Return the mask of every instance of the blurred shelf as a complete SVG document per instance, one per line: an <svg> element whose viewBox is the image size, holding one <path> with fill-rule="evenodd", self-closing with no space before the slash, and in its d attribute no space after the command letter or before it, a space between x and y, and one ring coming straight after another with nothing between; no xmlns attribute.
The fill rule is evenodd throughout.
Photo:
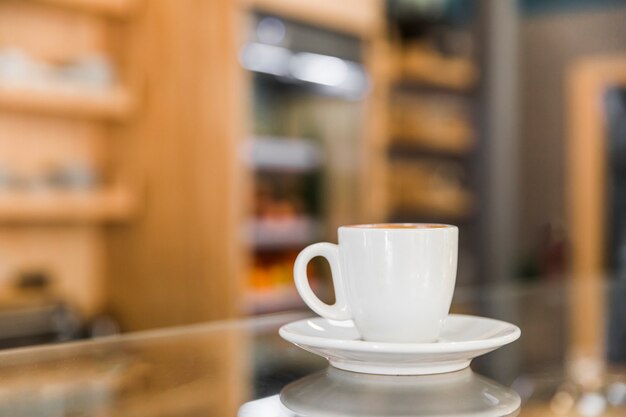
<svg viewBox="0 0 626 417"><path fill-rule="evenodd" d="M416 216L427 216L433 218L456 220L467 219L473 214L474 204L474 197L470 192L457 189L439 189L435 191L422 191L415 193L405 193L401 195L392 196L392 213L407 215L412 213Z"/></svg>
<svg viewBox="0 0 626 417"><path fill-rule="evenodd" d="M337 97L345 99L360 99L367 92L367 76L364 68L361 64L333 56L316 54L306 55L303 61L302 56L307 53L296 53L283 48L257 43L250 43L245 46L242 53L242 66L255 75L255 81L265 83L282 92L295 92L324 97ZM312 65L319 65L320 60L335 59L342 59L347 69L348 73L344 81L336 85L331 85L323 80L323 75L316 76L302 70L307 67L311 67L311 59L312 55L319 62ZM285 55L280 57L273 57L277 54L274 48L284 49L277 55ZM259 61L258 56L264 57L264 60ZM316 71L312 74L321 74Z"/></svg>
<svg viewBox="0 0 626 417"><path fill-rule="evenodd" d="M317 144L313 141L308 139L273 137L256 137L249 142L247 155L249 164L253 168L257 170L280 170L302 172L309 172L318 169L322 163L322 155L321 150Z"/></svg>
<svg viewBox="0 0 626 417"><path fill-rule="evenodd" d="M397 223L453 223L456 225L463 225L472 221L473 219L474 212L469 211L467 212L459 210L454 212L448 212L444 213L427 208L413 207L405 207L392 210L387 219L387 221Z"/></svg>
<svg viewBox="0 0 626 417"><path fill-rule="evenodd" d="M107 16L119 18L128 16L135 10L138 2L137 0L31 0L33 2L77 10L91 13L100 14Z"/></svg>
<svg viewBox="0 0 626 417"><path fill-rule="evenodd" d="M434 141L430 141L427 143L421 143L412 139L394 138L388 148L388 155L392 158L401 158L405 157L414 158L451 158L456 160L463 161L467 159L473 149L471 146L450 146L446 144L442 145L436 145Z"/></svg>
<svg viewBox="0 0 626 417"><path fill-rule="evenodd" d="M476 130L471 121L471 107L466 103L460 103L456 98L448 95L438 94L427 96L417 96L410 94L403 93L395 96L392 101L390 113L390 128L391 146L406 149L419 149L448 154L467 154L475 145Z"/></svg>
<svg viewBox="0 0 626 417"><path fill-rule="evenodd" d="M459 100L471 100L477 91L475 87L473 86L466 88L460 88L442 84L432 84L429 80L404 78L395 78L392 83L392 92L398 92L425 95L446 95L451 97L455 97Z"/></svg>
<svg viewBox="0 0 626 417"><path fill-rule="evenodd" d="M393 79L397 83L408 85L414 84L430 86L450 92L467 92L472 90L476 84L479 73L475 64L471 59L460 57L449 57L427 47L423 46L413 46L396 52L395 66Z"/></svg>
<svg viewBox="0 0 626 417"><path fill-rule="evenodd" d="M53 191L36 193L32 192L0 192L0 223L4 224L11 223L70 223L93 222L110 222L123 221L129 219L135 211L136 203L134 196L126 189L121 187L111 187L100 190L86 191Z"/></svg>
<svg viewBox="0 0 626 417"><path fill-rule="evenodd" d="M475 132L471 125L468 121L454 117L420 117L418 111L414 111L412 120L407 120L412 116L408 116L403 117L397 113L391 120L392 125L390 133L393 145L420 147L448 153L454 153L459 154L466 153L474 147L475 141Z"/></svg>
<svg viewBox="0 0 626 417"><path fill-rule="evenodd" d="M396 209L392 211L391 218L395 221L415 221L415 219L429 219L429 221L437 221L441 222L454 221L464 221L470 218L474 212L468 207L444 207L438 204L433 204L425 203L420 205L416 204L410 206L406 205L398 205Z"/></svg>
<svg viewBox="0 0 626 417"><path fill-rule="evenodd" d="M243 4L259 11L302 22L310 25L323 27L340 32L367 38L371 36L384 28L383 12L377 0L345 0L341 1L331 0L243 0Z"/></svg>
<svg viewBox="0 0 626 417"><path fill-rule="evenodd" d="M265 288L249 288L244 295L244 310L249 314L263 314L281 312L300 309L308 309L298 293L292 281L288 283ZM321 283L319 279L312 279L311 284L313 291L323 297L327 292L327 288Z"/></svg>
<svg viewBox="0 0 626 417"><path fill-rule="evenodd" d="M248 233L250 244L258 250L269 250L284 249L302 247L315 241L320 236L320 223L318 220L305 216L281 219L255 219L250 222Z"/></svg>
<svg viewBox="0 0 626 417"><path fill-rule="evenodd" d="M422 76L406 74L394 79L393 82L395 86L405 90L409 90L418 93L448 93L469 95L474 92L474 84L461 84L437 77L429 76Z"/></svg>
<svg viewBox="0 0 626 417"><path fill-rule="evenodd" d="M122 120L130 116L134 107L134 101L131 95L124 88L118 87L106 91L57 85L35 86L8 86L0 84L0 110L7 110L77 118L112 120Z"/></svg>
<svg viewBox="0 0 626 417"><path fill-rule="evenodd" d="M244 296L244 310L249 314L264 314L304 308L305 305L295 288L295 285L282 285L271 288L261 289L250 289Z"/></svg>

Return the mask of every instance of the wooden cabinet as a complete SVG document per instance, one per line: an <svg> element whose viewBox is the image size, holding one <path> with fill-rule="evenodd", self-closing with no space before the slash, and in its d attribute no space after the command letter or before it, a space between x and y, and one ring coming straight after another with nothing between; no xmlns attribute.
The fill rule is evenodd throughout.
<svg viewBox="0 0 626 417"><path fill-rule="evenodd" d="M609 178L608 123L599 100L612 88L623 88L626 84L626 55L606 55L579 59L569 67L566 81L568 158L566 181L567 185L568 219L571 243L571 268L573 288L570 294L571 310L570 354L574 359L585 358L603 360L606 350L606 327L605 318L608 300L604 283L608 255L609 229Z"/></svg>
<svg viewBox="0 0 626 417"><path fill-rule="evenodd" d="M246 202L245 183L239 149L245 130L244 76L237 61L240 11L233 1L150 0L123 35L126 40L123 59L142 94L142 110L131 122L113 127L111 149L116 166L123 175L143 185L145 210L132 222L107 227L107 297L109 310L122 321L123 328L133 330L231 317L237 314L242 272L247 264L246 252L242 246L239 227Z"/></svg>
<svg viewBox="0 0 626 417"><path fill-rule="evenodd" d="M363 148L363 163L359 163L359 190L368 190L356 216L364 221L383 220L374 214L380 201L372 198L382 183L369 175L370 147L381 132L376 50L383 33L383 3L377 0L355 2L268 0L115 0L32 0L0 2L0 56L18 61L18 80L0 78L0 187L6 157L36 174L51 161L79 161L100 173L99 187L71 192L57 189L40 194L0 190L0 257L10 266L9 277L30 266L49 270L63 297L80 306L86 317L110 312L126 331L226 318L242 314L244 301L243 283L249 269L251 248L244 238L245 220L249 218L252 197L250 172L242 156L242 143L250 135L252 86L248 75L238 61L251 14L258 11L350 35L362 41L373 93L364 102L367 109L363 138L354 139ZM86 66L93 69L95 56L96 66L104 60L110 73L96 72L96 87L66 81ZM22 78L26 62L36 78Z"/></svg>
<svg viewBox="0 0 626 417"><path fill-rule="evenodd" d="M86 318L101 313L105 304L104 284L107 273L104 224L127 221L136 213L137 203L135 187L115 172L109 147L112 125L130 120L137 109L136 95L128 83L118 45L112 42L112 36L131 9L131 1L106 2L89 0L57 1L0 1L0 172L0 262L2 266L0 292L9 290L19 282L20 275L34 270L47 274L52 292L78 308Z"/></svg>

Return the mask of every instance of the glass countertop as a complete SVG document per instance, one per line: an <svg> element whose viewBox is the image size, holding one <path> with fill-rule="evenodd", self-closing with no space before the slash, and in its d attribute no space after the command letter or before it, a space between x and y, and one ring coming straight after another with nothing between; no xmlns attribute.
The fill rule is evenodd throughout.
<svg viewBox="0 0 626 417"><path fill-rule="evenodd" d="M538 285L492 287L488 289L457 289L453 312L491 317L514 323L523 330L518 341L474 360L470 369L438 375L412 376L382 376L353 373L329 367L327 361L281 339L277 330L284 324L312 316L311 312L296 312L141 332L78 342L0 351L0 416L22 417L99 416L226 416L257 417L332 416L547 416L626 416L626 370L622 366L626 348L623 331L626 320L622 305L624 286L614 284L578 287L550 283ZM582 313L588 316L586 323L575 323Z"/></svg>

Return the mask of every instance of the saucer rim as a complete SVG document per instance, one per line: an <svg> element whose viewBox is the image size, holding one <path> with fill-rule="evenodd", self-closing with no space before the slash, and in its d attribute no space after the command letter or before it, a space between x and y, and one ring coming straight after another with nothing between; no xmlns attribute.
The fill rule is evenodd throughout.
<svg viewBox="0 0 626 417"><path fill-rule="evenodd" d="M495 349L516 341L521 335L521 329L514 324L501 320L473 315L459 314L450 314L448 318L459 319L463 318L503 325L511 328L511 333L501 336L463 341L441 341L429 343L414 343L380 342L357 340L336 339L325 337L304 335L288 330L288 327L311 320L320 320L328 322L329 320L319 316L315 316L291 322L280 327L279 335L288 342L298 345L303 345L318 348L341 349L359 352L404 353L410 354L417 353L461 353L476 350Z"/></svg>

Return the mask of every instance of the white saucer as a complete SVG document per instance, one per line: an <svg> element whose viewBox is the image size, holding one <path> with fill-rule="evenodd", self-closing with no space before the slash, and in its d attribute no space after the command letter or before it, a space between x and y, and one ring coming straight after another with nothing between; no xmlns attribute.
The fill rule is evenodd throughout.
<svg viewBox="0 0 626 417"><path fill-rule="evenodd" d="M284 325L280 328L279 333L282 338L308 351L327 358L332 366L345 370L362 373L390 375L417 375L436 374L456 371L468 367L472 359L519 339L521 332L517 326L503 321L467 315L449 315L437 343L391 343L363 341L352 321L332 321L320 317L301 320Z"/></svg>

